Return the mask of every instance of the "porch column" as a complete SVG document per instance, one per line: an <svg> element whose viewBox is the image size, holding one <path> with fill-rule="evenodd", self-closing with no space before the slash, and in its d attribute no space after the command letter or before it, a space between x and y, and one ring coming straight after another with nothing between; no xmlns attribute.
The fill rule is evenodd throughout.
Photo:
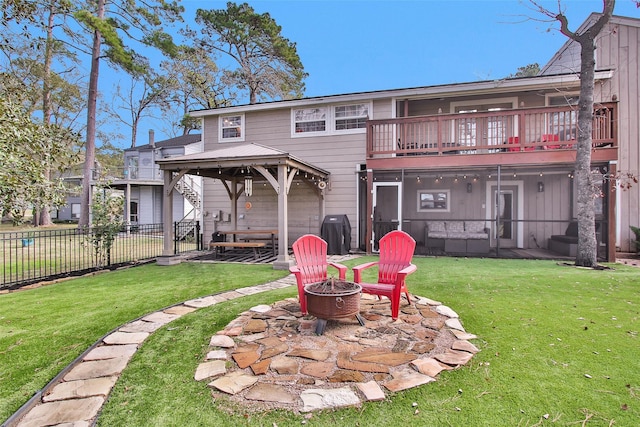
<svg viewBox="0 0 640 427"><path fill-rule="evenodd" d="M231 218L232 230L237 230L238 228L238 182L237 178L233 177L231 183L232 192L231 197ZM234 242L236 240L235 235L233 238Z"/></svg>
<svg viewBox="0 0 640 427"><path fill-rule="evenodd" d="M616 258L616 247L618 242L616 237L617 221L616 215L617 203L616 205L617 198L615 188L616 184L617 184L615 179L607 179L606 181L605 191L607 191L607 210L606 214L607 226L607 249L606 262L615 262ZM609 176L614 177L617 173L617 162L612 160L609 164L609 171L608 169Z"/></svg>
<svg viewBox="0 0 640 427"><path fill-rule="evenodd" d="M288 188L287 164L278 164L278 185L279 189L278 194L278 254L276 262L273 263L273 269L288 270L293 263L288 254Z"/></svg>
<svg viewBox="0 0 640 427"><path fill-rule="evenodd" d="M130 233L131 217L131 183L127 180L126 188L125 193L125 200L124 213L125 217L126 233L128 234Z"/></svg>
<svg viewBox="0 0 640 427"><path fill-rule="evenodd" d="M373 243L373 200L373 172L371 168L366 170L367 185L366 200L367 198L366 205L366 253L372 253Z"/></svg>

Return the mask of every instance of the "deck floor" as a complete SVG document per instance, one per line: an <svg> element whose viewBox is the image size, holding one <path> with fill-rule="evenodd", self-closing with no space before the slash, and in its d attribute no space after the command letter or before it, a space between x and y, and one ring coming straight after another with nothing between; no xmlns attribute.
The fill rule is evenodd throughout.
<svg viewBox="0 0 640 427"><path fill-rule="evenodd" d="M481 258L522 259L573 260L573 258L560 255L541 248L525 249L501 249L498 257L494 248L487 254L448 254L442 251L436 250L426 251L424 247L418 247L416 250L416 256L445 256L458 257ZM253 249L228 249L216 255L214 251L202 251L188 258L193 261L260 264L269 264L277 261L277 256L273 255L273 251L269 248L263 248L258 251L258 256L254 257ZM293 256L292 250L289 250L289 255Z"/></svg>

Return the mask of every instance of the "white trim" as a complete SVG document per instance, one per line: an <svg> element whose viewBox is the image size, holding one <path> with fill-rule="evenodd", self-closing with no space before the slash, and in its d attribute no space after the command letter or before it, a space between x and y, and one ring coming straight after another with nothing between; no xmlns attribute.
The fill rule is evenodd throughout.
<svg viewBox="0 0 640 427"><path fill-rule="evenodd" d="M218 142L222 143L231 142L245 142L245 113L238 113L236 114L226 114L218 116ZM227 138L223 138L223 123L224 119L230 117L240 117L240 137Z"/></svg>
<svg viewBox="0 0 640 427"><path fill-rule="evenodd" d="M517 235L516 248L524 248L524 224L522 220L524 219L524 193L523 189L524 185L524 181L500 181L501 189L505 186L516 186L518 190L516 220L518 220L517 225ZM486 181L485 201L486 205L485 214L486 219L491 225L491 231L493 234L493 220L492 216L493 206L493 195L491 190L492 186L497 186L497 181Z"/></svg>
<svg viewBox="0 0 640 427"><path fill-rule="evenodd" d="M465 96L485 94L494 94L507 92L531 90L579 83L579 77L574 74L564 74L562 75L540 76L530 78L508 79L452 84L414 88L366 92L350 94L334 95L283 101L276 101L260 104L254 104L205 110L195 110L188 113L193 117L199 117L223 115L232 115L240 112L272 110L276 109L299 108L307 106L346 103L365 102L379 99L394 98L409 99L436 96ZM610 70L596 72L596 80L611 79L614 72Z"/></svg>
<svg viewBox="0 0 640 427"><path fill-rule="evenodd" d="M397 186L397 212L398 230L402 230L403 219L402 204L402 182L373 182L372 207L374 210L377 205L377 187L383 186L390 187ZM370 243L372 247L373 247L376 236L375 235L375 230L372 230L372 238Z"/></svg>
<svg viewBox="0 0 640 427"><path fill-rule="evenodd" d="M322 136L330 136L352 134L366 134L366 127L340 130L336 129L336 115L335 110L337 107L362 104L367 106L368 112L368 117L372 117L373 107L373 103L370 101L361 101L363 102L340 103L325 105L311 105L299 108L291 108L290 112L291 130L291 138L298 138ZM326 110L325 115L325 131L305 132L296 132L296 128L295 111L303 109L322 109Z"/></svg>
<svg viewBox="0 0 640 427"><path fill-rule="evenodd" d="M473 100L455 101L450 103L450 114L456 114L455 107L468 106L472 106L488 104L495 104L512 103L512 109L517 108L518 98L516 97L507 97L505 98L485 98Z"/></svg>
<svg viewBox="0 0 640 427"><path fill-rule="evenodd" d="M549 93L545 94L545 106L551 106L550 103L550 99L552 98L571 97L575 97L579 99L580 92L578 91L571 91L567 92L557 92ZM575 104L570 104L573 105L577 105L577 101Z"/></svg>

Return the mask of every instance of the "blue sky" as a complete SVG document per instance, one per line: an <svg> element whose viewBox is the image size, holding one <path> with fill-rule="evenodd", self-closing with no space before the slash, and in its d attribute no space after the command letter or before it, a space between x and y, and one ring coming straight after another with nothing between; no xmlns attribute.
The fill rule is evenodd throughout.
<svg viewBox="0 0 640 427"><path fill-rule="evenodd" d="M519 67L536 62L543 66L567 39L557 31L558 24L538 21L544 17L532 10L529 1L507 0L348 0L337 1L314 0L247 0L258 13L268 12L282 28L282 34L295 44L307 74L305 97L475 81L502 78L516 72ZM569 19L570 27L574 30L593 12L602 10L602 0L562 0L562 6ZM186 22L192 20L197 9L226 9L226 1L182 0L186 13ZM617 0L615 15L640 17L640 11L632 0ZM138 145L144 143L150 123L142 123ZM550 10L558 10L557 0L540 0ZM168 137L159 133L160 127L156 127L156 141Z"/></svg>

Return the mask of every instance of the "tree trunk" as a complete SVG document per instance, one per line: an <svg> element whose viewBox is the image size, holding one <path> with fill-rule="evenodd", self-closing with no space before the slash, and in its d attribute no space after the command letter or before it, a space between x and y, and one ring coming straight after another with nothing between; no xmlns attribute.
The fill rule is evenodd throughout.
<svg viewBox="0 0 640 427"><path fill-rule="evenodd" d="M43 76L43 120L45 127L51 123L52 108L51 107L51 68L53 53L53 31L55 12L53 2L49 7L49 12L47 26L47 35L45 47L45 52ZM49 206L44 205L39 207L39 221L33 225L48 226L53 224L50 214ZM44 173L48 182L51 178L51 164L48 153L47 153L42 165L45 169Z"/></svg>
<svg viewBox="0 0 640 427"><path fill-rule="evenodd" d="M580 95L578 118L578 136L575 169L575 174L577 193L578 248L577 246L576 266L597 267L597 244L595 228L595 215L594 210L596 193L591 172L592 127L593 123L594 91L596 36L598 36L611 17L615 6L615 0L603 0L603 12L591 26L579 34L569 31L567 17L563 14L551 15L561 23L561 33L579 44L581 48Z"/></svg>
<svg viewBox="0 0 640 427"><path fill-rule="evenodd" d="M95 161L96 118L96 110L98 91L98 84L100 57L101 39L101 33L95 29L93 40L90 74L87 111L86 141L85 146L85 158L83 170L83 179L81 199L81 209L78 227L81 228L88 227L90 223L91 188L94 177L93 172ZM97 15L98 19L103 19L105 11L105 0L98 0L97 9Z"/></svg>
<svg viewBox="0 0 640 427"><path fill-rule="evenodd" d="M578 118L578 136L575 169L575 177L578 191L577 198L578 244L576 259L576 266L595 267L597 263L597 243L595 233L595 227L594 202L596 195L591 172L591 154L592 140L594 76L595 68L595 40L581 40L581 67L580 96Z"/></svg>

